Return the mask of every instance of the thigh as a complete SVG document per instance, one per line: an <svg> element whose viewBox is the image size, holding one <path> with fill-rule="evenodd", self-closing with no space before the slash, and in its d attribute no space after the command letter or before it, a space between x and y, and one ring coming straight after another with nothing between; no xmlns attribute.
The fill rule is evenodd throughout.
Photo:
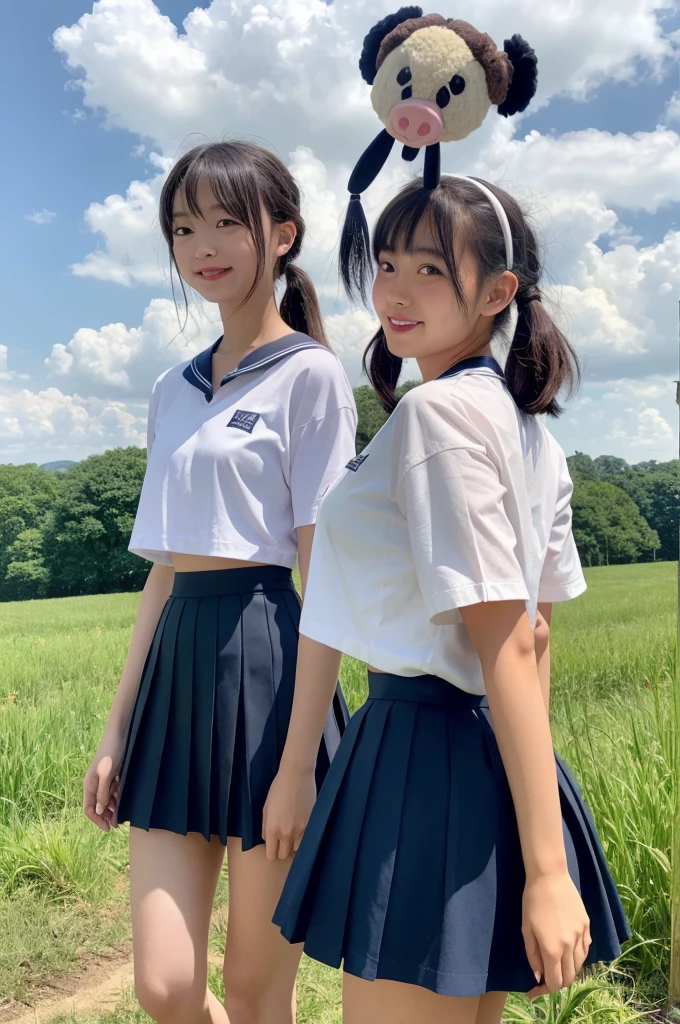
<svg viewBox="0 0 680 1024"><path fill-rule="evenodd" d="M432 1024L475 1024L481 997L461 998L438 995L426 989L413 985L383 980L367 981L348 974L343 974L343 1024L413 1024L414 1020Z"/></svg>
<svg viewBox="0 0 680 1024"><path fill-rule="evenodd" d="M272 918L293 859L271 862L267 860L263 844L243 853L240 839L228 838L229 908L225 957L225 979L233 978L237 985L252 986L261 992L273 988L292 992L302 951L302 945L291 945L283 937L278 927L272 923Z"/></svg>
<svg viewBox="0 0 680 1024"><path fill-rule="evenodd" d="M489 992L480 997L475 1024L500 1024L507 999L508 992Z"/></svg>
<svg viewBox="0 0 680 1024"><path fill-rule="evenodd" d="M193 986L207 984L207 952L210 922L215 892L224 855L224 848L216 837L209 842L195 832L184 836L161 830L144 831L133 827L130 831L130 881L135 977L138 984L145 981L155 988L165 980L174 988L189 984Z"/></svg>

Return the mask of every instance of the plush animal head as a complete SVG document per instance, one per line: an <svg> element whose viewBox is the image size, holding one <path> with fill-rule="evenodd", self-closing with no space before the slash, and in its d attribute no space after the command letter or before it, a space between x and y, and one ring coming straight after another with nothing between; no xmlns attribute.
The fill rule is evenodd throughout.
<svg viewBox="0 0 680 1024"><path fill-rule="evenodd" d="M366 267L370 260L368 228L361 204L361 193L375 180L387 159L396 139L403 146L402 157L409 162L416 158L421 147L426 149L423 187L435 189L440 179L440 143L462 140L480 127L492 105L505 118L525 110L537 88L537 62L535 53L519 34L506 41L501 51L490 37L463 20L447 19L438 14L423 15L422 7L408 6L381 20L366 36L359 65L362 76L371 87L372 105L385 128L360 157L348 184L351 198L341 239L340 256L341 275L349 296L365 296Z"/></svg>
<svg viewBox="0 0 680 1024"><path fill-rule="evenodd" d="M445 18L437 14L423 15L420 7L407 7L381 21L366 37L360 62L361 75L372 86L371 99L374 108L390 135L410 148L463 139L480 126L491 106L496 106L500 114L507 116L525 110L536 90L536 57L528 44L518 36L506 41L504 51L498 50L491 37L463 21Z"/></svg>

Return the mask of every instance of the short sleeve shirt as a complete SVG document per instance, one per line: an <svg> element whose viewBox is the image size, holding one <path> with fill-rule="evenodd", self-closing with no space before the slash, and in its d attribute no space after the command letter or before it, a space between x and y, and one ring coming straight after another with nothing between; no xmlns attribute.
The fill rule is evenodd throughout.
<svg viewBox="0 0 680 1024"><path fill-rule="evenodd" d="M154 386L149 407L146 473L129 550L153 561L170 564L172 552L231 558L294 567L297 551L296 528L314 524L322 495L355 452L356 412L352 390L339 360L330 350L302 334L293 334L252 351L213 393L211 381L213 347L162 375Z"/></svg>
<svg viewBox="0 0 680 1024"><path fill-rule="evenodd" d="M571 483L564 454L540 418L520 413L501 378L492 370L478 369L423 384L407 393L383 428L330 488L320 508L300 632L381 669L406 676L435 674L474 694L485 692L481 667L458 610L481 601L524 600L533 624L538 601L563 601L584 591L585 584L571 530Z"/></svg>

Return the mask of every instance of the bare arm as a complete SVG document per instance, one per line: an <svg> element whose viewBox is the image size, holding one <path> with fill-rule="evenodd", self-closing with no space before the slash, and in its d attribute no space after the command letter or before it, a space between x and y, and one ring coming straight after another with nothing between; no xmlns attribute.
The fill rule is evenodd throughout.
<svg viewBox="0 0 680 1024"><path fill-rule="evenodd" d="M341 659L341 652L301 635L299 643L294 698L287 738L278 773L271 787L263 815L263 833L268 860L285 859L298 847L316 796L314 774L320 741L337 682ZM298 550L300 571L304 593L310 561L314 526L298 528Z"/></svg>
<svg viewBox="0 0 680 1024"><path fill-rule="evenodd" d="M113 736L123 736L127 730L145 661L161 614L172 590L174 578L174 567L155 563L151 569L143 589L125 663L118 688L107 719L106 732Z"/></svg>
<svg viewBox="0 0 680 1024"><path fill-rule="evenodd" d="M102 740L86 774L83 785L83 811L100 828L107 831L115 821L118 787L116 778L121 767L125 738L145 661L162 611L171 592L174 578L174 567L154 563L143 590L121 679L108 716Z"/></svg>
<svg viewBox="0 0 680 1024"><path fill-rule="evenodd" d="M572 983L586 956L589 943L588 919L580 897L568 874L553 746L545 700L540 681L533 635L523 601L509 601L479 604L459 609L481 663L494 729L513 798L526 876L523 912L523 931L529 960L539 983L539 991L553 991Z"/></svg>
<svg viewBox="0 0 680 1024"><path fill-rule="evenodd" d="M546 707L549 711L550 701L550 629L552 604L542 602L538 607L538 612L534 632L534 647L539 679Z"/></svg>

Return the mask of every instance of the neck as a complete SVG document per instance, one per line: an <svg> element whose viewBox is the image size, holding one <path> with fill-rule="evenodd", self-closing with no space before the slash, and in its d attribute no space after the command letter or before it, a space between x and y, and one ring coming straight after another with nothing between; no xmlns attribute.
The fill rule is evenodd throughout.
<svg viewBox="0 0 680 1024"><path fill-rule="evenodd" d="M435 380L453 366L465 359L478 356L492 356L491 348L490 326L483 322L480 330L473 333L461 344L438 353L421 357L416 360L424 382Z"/></svg>
<svg viewBox="0 0 680 1024"><path fill-rule="evenodd" d="M220 302L219 307L223 325L223 339L215 355L223 361L237 365L249 351L276 340L294 332L285 322L280 315L273 293L260 297L257 290L241 308L234 311Z"/></svg>

